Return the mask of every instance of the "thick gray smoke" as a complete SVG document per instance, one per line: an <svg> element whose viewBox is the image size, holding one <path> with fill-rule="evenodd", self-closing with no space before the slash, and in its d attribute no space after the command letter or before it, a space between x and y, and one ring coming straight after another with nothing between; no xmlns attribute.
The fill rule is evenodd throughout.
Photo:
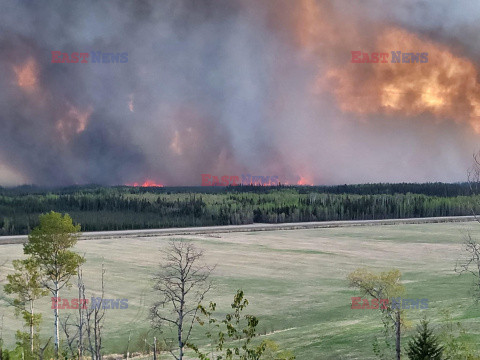
<svg viewBox="0 0 480 360"><path fill-rule="evenodd" d="M374 100L360 86L372 80L372 86L402 76L408 81L408 74L378 72L379 64L350 64L351 50L371 51L412 50L394 47L376 49L374 44L381 44L380 32L399 29L472 64L471 73L475 75L480 49L469 40L478 33L479 6L443 12L440 19L437 3L409 2L410 6L375 1L356 3L349 1L282 0L258 1L251 0L69 1L0 0L0 185L31 183L44 185L141 183L148 179L166 185L200 185L202 172L218 176L244 174L278 176L281 181L321 184L416 181L464 181L479 138L472 123L480 114L478 79L467 90L457 84L458 97L469 98L465 111L437 101L439 97L452 92L441 90L425 107L407 108L412 96L422 97L408 88L404 104L396 100L394 111ZM128 53L128 61L124 63L92 63L91 54L88 63L52 63L52 50L67 53ZM358 93L342 92L346 85L342 70L349 68L347 80L359 88ZM441 7L457 9L458 3L443 1ZM434 52L423 69L436 66ZM360 105L371 102L377 104L365 110ZM415 63L398 66L421 66Z"/></svg>

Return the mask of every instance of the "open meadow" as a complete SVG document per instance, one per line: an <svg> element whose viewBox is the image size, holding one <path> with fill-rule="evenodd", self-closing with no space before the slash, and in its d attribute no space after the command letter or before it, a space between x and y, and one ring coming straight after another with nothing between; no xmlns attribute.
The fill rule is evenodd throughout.
<svg viewBox="0 0 480 360"><path fill-rule="evenodd" d="M379 310L351 310L351 296L361 296L356 290L348 287L346 275L357 268L365 266L377 271L399 268L407 291L405 298L428 298L430 307L425 310L405 310L412 325L402 339L404 345L422 316L426 314L434 326L439 324L442 309L450 309L454 318L461 321L472 341L480 337L480 306L475 305L471 293L472 278L467 275L458 276L453 270L457 259L463 256L461 242L467 231L478 238L480 234L480 225L475 222L462 223L422 224L256 232L185 236L205 251L205 260L210 265L217 265L212 277L214 287L206 298L217 303L221 312L227 311L237 289L243 289L250 303L246 312L259 316L259 330L263 338L271 339L293 352L299 360L324 359L373 359L372 342L374 335L381 336L382 326ZM85 254L84 277L88 297L93 292L99 297L101 266L103 260L106 270L106 298L128 299L128 308L107 310L104 341L106 353L125 351L130 336L130 351L141 343L141 335L149 330L148 309L154 300L155 295L152 290L152 278L162 258L161 251L172 237L133 237L117 239L79 241L75 248L78 253ZM4 314L3 333L7 346L13 346L15 332L23 324L2 301L0 315ZM53 333L51 304L47 297L37 303L44 316L41 335L46 337ZM22 245L2 245L0 249L0 263L8 261L6 267L11 270L11 260L22 257ZM77 297L78 293L74 285L70 290L63 292L62 297ZM205 343L197 330L194 335L200 345ZM74 314L75 310L61 310L60 315Z"/></svg>

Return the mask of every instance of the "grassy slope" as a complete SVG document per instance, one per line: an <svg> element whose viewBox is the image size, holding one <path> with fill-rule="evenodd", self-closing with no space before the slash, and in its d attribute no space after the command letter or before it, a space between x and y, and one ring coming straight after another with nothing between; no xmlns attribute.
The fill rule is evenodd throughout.
<svg viewBox="0 0 480 360"><path fill-rule="evenodd" d="M432 224L364 227L221 234L221 238L204 236L190 236L198 245L205 249L208 263L217 265L213 278L216 286L209 297L220 305L220 310L226 311L237 288L243 288L250 303L248 312L260 316L259 330L271 339L294 351L298 359L372 359L371 342L373 334L379 334L382 328L378 312L371 310L350 310L351 296L357 295L353 289L349 289L345 280L347 274L360 266L367 266L375 270L384 270L395 267L401 269L409 298L429 298L430 310L407 310L409 319L415 323L425 313L434 320L439 318L439 309L449 307L456 318L461 319L476 338L480 335L480 310L474 306L469 293L470 279L466 276L459 277L453 273L454 262L461 254L461 239L467 229L480 236L480 226L475 223L455 223L450 224ZM147 308L154 296L151 290L151 276L161 258L159 251L168 241L167 237L112 240L93 240L78 243L77 249L87 257L84 275L86 286L98 290L102 258L107 268L107 298L129 298L129 308L125 310L110 310L107 315L105 344L107 351L119 352L125 349L130 330L133 343L142 329L148 329ZM0 307L0 313L5 310L4 333L8 344L12 344L14 331L22 324L12 316L12 311ZM0 262L20 257L22 249L19 245L0 246ZM43 327L45 336L51 327L51 314L48 310ZM37 306L47 311L50 304L45 300ZM75 289L71 289L66 296L75 297Z"/></svg>

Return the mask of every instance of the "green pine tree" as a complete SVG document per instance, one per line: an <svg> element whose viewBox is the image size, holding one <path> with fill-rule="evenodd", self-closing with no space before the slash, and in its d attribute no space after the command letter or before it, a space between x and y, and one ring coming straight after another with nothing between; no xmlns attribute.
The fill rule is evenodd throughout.
<svg viewBox="0 0 480 360"><path fill-rule="evenodd" d="M428 321L424 318L421 322L417 329L418 333L409 343L407 347L407 354L410 360L443 360L443 347L439 345L438 340L431 330L428 326Z"/></svg>

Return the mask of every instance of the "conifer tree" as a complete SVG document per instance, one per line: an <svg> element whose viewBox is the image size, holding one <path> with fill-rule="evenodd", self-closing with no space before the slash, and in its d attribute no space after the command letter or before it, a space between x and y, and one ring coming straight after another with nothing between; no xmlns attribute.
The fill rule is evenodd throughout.
<svg viewBox="0 0 480 360"><path fill-rule="evenodd" d="M418 333L416 335L409 343L407 349L407 354L410 360L443 360L443 347L439 345L437 337L433 333L433 332L428 325L428 321L424 318L421 322L417 329Z"/></svg>

